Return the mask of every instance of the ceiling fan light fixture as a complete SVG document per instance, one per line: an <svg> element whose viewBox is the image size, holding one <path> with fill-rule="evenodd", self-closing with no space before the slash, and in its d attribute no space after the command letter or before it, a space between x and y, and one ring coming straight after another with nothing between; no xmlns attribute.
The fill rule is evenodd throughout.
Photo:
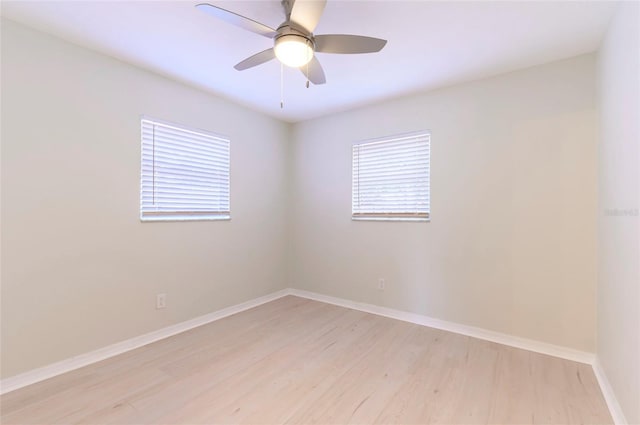
<svg viewBox="0 0 640 425"><path fill-rule="evenodd" d="M310 40L305 37L293 34L289 34L276 38L274 47L275 55L285 66L298 68L310 62L314 53L313 46Z"/></svg>

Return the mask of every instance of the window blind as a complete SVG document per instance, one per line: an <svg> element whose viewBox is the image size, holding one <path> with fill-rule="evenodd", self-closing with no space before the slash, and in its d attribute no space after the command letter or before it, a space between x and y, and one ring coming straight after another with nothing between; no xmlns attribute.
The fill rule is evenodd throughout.
<svg viewBox="0 0 640 425"><path fill-rule="evenodd" d="M141 123L142 155L141 166L141 220L185 220L230 219L230 140L211 134L142 118Z"/></svg>
<svg viewBox="0 0 640 425"><path fill-rule="evenodd" d="M430 218L430 133L420 132L353 144L352 152L352 218L374 220L406 220L425 221Z"/></svg>

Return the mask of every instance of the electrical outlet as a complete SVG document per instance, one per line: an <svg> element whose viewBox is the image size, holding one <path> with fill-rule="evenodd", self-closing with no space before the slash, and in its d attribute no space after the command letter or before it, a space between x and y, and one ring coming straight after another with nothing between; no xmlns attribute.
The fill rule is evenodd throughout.
<svg viewBox="0 0 640 425"><path fill-rule="evenodd" d="M166 308L166 294L164 293L160 293L162 294L157 294L156 303L156 309L162 309Z"/></svg>
<svg viewBox="0 0 640 425"><path fill-rule="evenodd" d="M383 291L385 290L385 279L383 278L379 278L378 285L378 290Z"/></svg>

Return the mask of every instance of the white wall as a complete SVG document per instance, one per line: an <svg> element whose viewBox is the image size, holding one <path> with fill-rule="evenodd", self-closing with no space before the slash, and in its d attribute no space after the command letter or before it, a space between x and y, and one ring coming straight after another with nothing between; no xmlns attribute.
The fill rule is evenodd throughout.
<svg viewBox="0 0 640 425"><path fill-rule="evenodd" d="M400 309L587 351L595 351L597 165L594 56L589 55L424 94L420 94L290 126L234 104L7 21L2 21L2 372L3 378L289 286ZM140 223L138 218L139 174L139 116L143 114L227 134L232 140L232 218L231 222ZM354 141L420 129L432 130L432 223L353 222L350 218L351 170L350 144ZM155 293L168 293L168 309L155 311ZM388 280L384 293L376 289L378 276Z"/></svg>
<svg viewBox="0 0 640 425"><path fill-rule="evenodd" d="M385 306L591 352L595 350L597 161L596 156L595 57L589 55L505 75L401 99L294 125L292 162L293 190L289 285L338 297ZM422 129L432 130L432 221L428 223L366 222L351 220L351 142ZM387 289L383 292L377 290L378 277L386 278Z"/></svg>
<svg viewBox="0 0 640 425"><path fill-rule="evenodd" d="M627 2L619 5L604 40L598 56L601 140L599 147L599 224L598 337L597 354L626 418L629 423L640 424L640 219L639 215L640 201L640 2Z"/></svg>
<svg viewBox="0 0 640 425"><path fill-rule="evenodd" d="M285 209L289 126L250 110L5 20L2 21L2 236L2 377L7 377L281 289L285 284ZM232 221L142 224L139 220L140 114L226 134L232 139L231 188ZM167 292L167 310L155 310L155 295L160 292Z"/></svg>

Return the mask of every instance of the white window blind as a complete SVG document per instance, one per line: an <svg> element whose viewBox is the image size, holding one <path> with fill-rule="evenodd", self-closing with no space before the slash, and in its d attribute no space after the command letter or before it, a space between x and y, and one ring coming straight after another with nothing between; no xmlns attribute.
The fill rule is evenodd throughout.
<svg viewBox="0 0 640 425"><path fill-rule="evenodd" d="M189 220L230 219L230 140L212 134L180 127L143 118L141 122L142 155L141 166L141 221L160 220Z"/></svg>
<svg viewBox="0 0 640 425"><path fill-rule="evenodd" d="M430 217L430 134L426 132L419 132L353 144L352 152L352 219L428 221Z"/></svg>

